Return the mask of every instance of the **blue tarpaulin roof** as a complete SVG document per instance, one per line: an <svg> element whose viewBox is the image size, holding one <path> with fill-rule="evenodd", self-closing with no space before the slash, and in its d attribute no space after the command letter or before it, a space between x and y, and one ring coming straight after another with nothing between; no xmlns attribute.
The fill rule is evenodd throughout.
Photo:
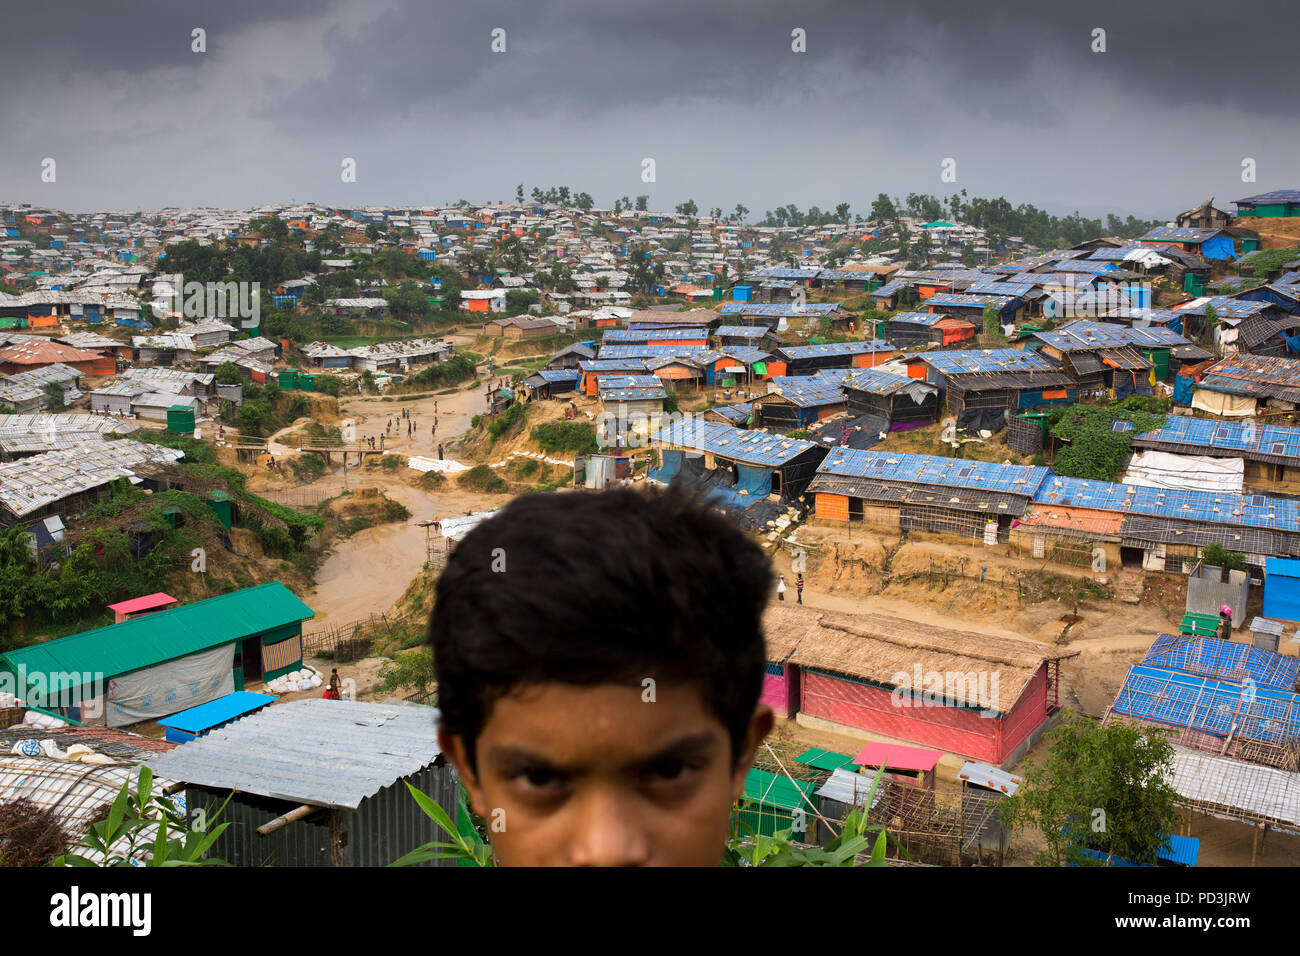
<svg viewBox="0 0 1300 956"><path fill-rule="evenodd" d="M842 477L860 477L899 482L977 489L1032 497L1050 473L1048 468L997 464L989 462L922 455L839 448L833 449L818 469L818 474Z"/></svg>
<svg viewBox="0 0 1300 956"><path fill-rule="evenodd" d="M1034 333L1033 337L1064 352L1079 350L1133 346L1140 349L1145 347L1166 348L1192 344L1186 338L1163 327L1137 328L1124 325L1079 319L1068 323L1053 330Z"/></svg>
<svg viewBox="0 0 1300 956"><path fill-rule="evenodd" d="M721 305L720 314L724 316L733 315L744 315L766 317L792 317L828 314L841 308L841 303L806 303L801 305L797 303L773 303L759 304L739 302L726 302Z"/></svg>
<svg viewBox="0 0 1300 956"><path fill-rule="evenodd" d="M828 343L816 345L781 347L775 351L778 356L790 360L832 355L850 355L869 354L882 351L892 351L894 346L883 340L873 340L836 343Z"/></svg>
<svg viewBox="0 0 1300 956"><path fill-rule="evenodd" d="M158 720L159 725L194 734L200 733L267 706L277 700L276 696L243 691L237 691L209 702L187 709Z"/></svg>
<svg viewBox="0 0 1300 956"><path fill-rule="evenodd" d="M1286 621L1300 621L1300 560L1267 557L1265 563L1265 581L1263 611L1263 617Z"/></svg>
<svg viewBox="0 0 1300 956"><path fill-rule="evenodd" d="M765 328L757 326L743 326L725 325L719 327L715 334L718 336L725 336L755 338L760 338L768 333Z"/></svg>
<svg viewBox="0 0 1300 956"><path fill-rule="evenodd" d="M989 305L996 310L1000 311L1010 307L1016 308L1023 304L1023 300L1015 296L1009 295L970 295L958 293L937 293L926 300L926 304L933 307L961 307L970 308L974 307L983 308Z"/></svg>
<svg viewBox="0 0 1300 956"><path fill-rule="evenodd" d="M654 439L658 442L708 452L735 461L771 467L777 467L807 451L819 447L812 442L740 429L720 423L708 422L701 419L686 419L662 429Z"/></svg>
<svg viewBox="0 0 1300 956"><path fill-rule="evenodd" d="M664 356L672 356L685 357L701 350L698 346L652 345L602 345L598 357L603 360L613 359L646 358Z"/></svg>
<svg viewBox="0 0 1300 956"><path fill-rule="evenodd" d="M806 408L846 403L840 380L836 377L824 375L811 376L783 376L775 377L770 380L770 394L774 392L799 407Z"/></svg>
<svg viewBox="0 0 1300 956"><path fill-rule="evenodd" d="M1201 228L1160 226L1153 228L1138 239L1143 242L1156 241L1186 243L1199 243L1218 235L1222 230L1218 228Z"/></svg>
<svg viewBox="0 0 1300 956"><path fill-rule="evenodd" d="M611 329L604 332L603 342L609 344L643 344L651 340L698 340L707 338L707 330L702 328L672 328L666 329L623 330Z"/></svg>
<svg viewBox="0 0 1300 956"><path fill-rule="evenodd" d="M959 375L976 373L1033 371L1050 372L1059 372L1059 367L1035 352L1006 348L985 350L958 350L927 352L914 356L913 360L923 361L944 375Z"/></svg>
<svg viewBox="0 0 1300 956"><path fill-rule="evenodd" d="M1281 746L1300 737L1300 710L1295 693L1236 681L1197 676L1172 669L1142 664L1131 666L1112 706L1114 713L1156 723L1191 729L1224 739L1231 732L1234 740L1256 741Z"/></svg>
<svg viewBox="0 0 1300 956"><path fill-rule="evenodd" d="M943 312L920 312L910 311L897 313L888 319L889 323L900 323L930 327L939 321L949 317Z"/></svg>
<svg viewBox="0 0 1300 956"><path fill-rule="evenodd" d="M1254 423L1225 422L1181 416L1169 416L1162 428L1143 433L1135 437L1134 444L1143 447L1166 445L1192 446L1198 450L1231 452L1235 456L1247 456L1251 453L1270 456L1300 459L1300 428L1276 425L1258 425Z"/></svg>
<svg viewBox="0 0 1300 956"><path fill-rule="evenodd" d="M1246 204L1251 205L1265 205L1287 203L1300 203L1300 190L1288 189L1280 189L1259 194L1234 201L1238 205Z"/></svg>
<svg viewBox="0 0 1300 956"><path fill-rule="evenodd" d="M1241 681L1250 680L1261 686L1293 691L1300 668L1300 659L1242 644L1211 637L1189 637L1185 635L1164 634L1159 636L1142 660L1142 664L1175 670L1199 676Z"/></svg>

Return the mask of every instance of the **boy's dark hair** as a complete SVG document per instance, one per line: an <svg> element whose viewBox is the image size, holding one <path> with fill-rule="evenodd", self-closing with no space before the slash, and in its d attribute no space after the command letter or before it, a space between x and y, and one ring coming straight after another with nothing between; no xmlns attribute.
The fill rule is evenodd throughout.
<svg viewBox="0 0 1300 956"><path fill-rule="evenodd" d="M473 763L476 740L495 700L525 685L553 682L581 685L672 678L686 679L699 688L707 707L729 731L735 761L760 694L767 659L760 621L773 581L770 562L759 546L735 525L690 493L674 489L657 494L629 490L526 495L468 533L457 547L438 583L429 631L438 683L438 702L446 729L462 737Z"/></svg>

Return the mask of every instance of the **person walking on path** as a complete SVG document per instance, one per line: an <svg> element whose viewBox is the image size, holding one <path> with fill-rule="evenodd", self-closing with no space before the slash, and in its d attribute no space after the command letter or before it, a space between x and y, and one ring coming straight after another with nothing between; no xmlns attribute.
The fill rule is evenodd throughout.
<svg viewBox="0 0 1300 956"><path fill-rule="evenodd" d="M444 447L442 443L438 443L438 458L441 462L444 458Z"/></svg>
<svg viewBox="0 0 1300 956"><path fill-rule="evenodd" d="M383 450L385 442L385 436L380 436L379 441L380 442L379 446L379 450Z"/></svg>
<svg viewBox="0 0 1300 956"><path fill-rule="evenodd" d="M777 589L778 600L783 601L786 589L786 585L783 573L779 578Z"/></svg>
<svg viewBox="0 0 1300 956"><path fill-rule="evenodd" d="M796 581L797 603L802 604L802 594L804 587L804 579L801 572L797 577Z"/></svg>

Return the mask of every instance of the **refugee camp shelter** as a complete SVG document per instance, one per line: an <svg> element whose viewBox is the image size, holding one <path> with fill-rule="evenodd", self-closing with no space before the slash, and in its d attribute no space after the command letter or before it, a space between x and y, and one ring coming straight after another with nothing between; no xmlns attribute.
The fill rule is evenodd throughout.
<svg viewBox="0 0 1300 956"><path fill-rule="evenodd" d="M886 424L885 431L903 431L932 424L938 419L939 389L920 380L899 375L877 368L855 371L843 377L841 384L845 395L849 414L853 417L867 415L883 419Z"/></svg>
<svg viewBox="0 0 1300 956"><path fill-rule="evenodd" d="M1247 354L1237 354L1225 358L1205 368L1196 382L1190 407L1219 416L1245 418L1256 414L1257 408L1274 406L1289 409L1300 403L1300 360Z"/></svg>
<svg viewBox="0 0 1300 956"><path fill-rule="evenodd" d="M425 843L448 838L420 808L405 785L409 783L457 817L458 781L454 770L442 757L436 739L438 712L433 708L405 703L370 703L309 698L270 706L212 731L148 762L154 772L183 783L188 813L203 809L211 818L232 791L236 791L219 818L231 824L212 845L211 854L236 866L385 866ZM454 860L425 865L454 866Z"/></svg>
<svg viewBox="0 0 1300 956"><path fill-rule="evenodd" d="M1131 666L1103 721L1119 720L1173 729L1170 742L1192 749L1288 769L1289 756L1300 742L1300 711L1295 682L1299 664L1296 659L1246 645L1214 638L1161 635L1139 664Z"/></svg>
<svg viewBox="0 0 1300 956"><path fill-rule="evenodd" d="M1243 478L1254 483L1280 483L1300 480L1300 428L1284 425L1230 422L1171 414L1161 428L1135 435L1131 441L1132 448L1181 455L1244 460Z"/></svg>
<svg viewBox="0 0 1300 956"><path fill-rule="evenodd" d="M315 613L277 580L88 631L0 653L0 672L8 673L32 703L88 722L118 727L163 717L242 689L246 678L271 678L298 668L301 663L301 623Z"/></svg>
<svg viewBox="0 0 1300 956"><path fill-rule="evenodd" d="M815 517L838 522L864 522L878 527L954 535L992 545L1007 541L1013 522L1025 514L1036 492L1050 473L1047 468L1010 465L981 461L837 447L830 450L807 489L815 496Z"/></svg>
<svg viewBox="0 0 1300 956"><path fill-rule="evenodd" d="M910 311L893 314L883 325L879 332L883 338L900 348L908 348L934 346L949 346L974 338L978 330L974 323L966 319L957 318L944 312L928 312Z"/></svg>
<svg viewBox="0 0 1300 956"><path fill-rule="evenodd" d="M1235 201L1238 217L1275 218L1300 216L1300 190L1282 189L1258 194Z"/></svg>
<svg viewBox="0 0 1300 956"><path fill-rule="evenodd" d="M783 434L806 428L812 424L847 408L847 400L837 375L831 372L813 375L775 377L769 380L767 394L757 396L753 401L757 425Z"/></svg>
<svg viewBox="0 0 1300 956"><path fill-rule="evenodd" d="M990 428L990 419L1001 412L1030 409L1045 405L1072 404L1077 400L1077 388L1073 380L1058 366L1034 352L1010 348L997 349L940 351L923 353L905 359L909 377L918 378L945 390L945 400L949 413L957 417L959 427L969 427L973 423Z"/></svg>
<svg viewBox="0 0 1300 956"><path fill-rule="evenodd" d="M894 356L894 348L888 341L872 340L800 346L783 346L774 350L772 361L766 363L768 377L810 375L824 370L858 368L870 368L884 363Z"/></svg>
<svg viewBox="0 0 1300 956"><path fill-rule="evenodd" d="M798 671L798 700L793 716L800 724L872 742L911 745L1009 767L1047 730L1061 706L1060 662L1079 652L1022 640L949 629L880 614L856 614L773 604L764 613L768 660Z"/></svg>
<svg viewBox="0 0 1300 956"><path fill-rule="evenodd" d="M680 474L700 476L707 472L720 471L723 482L714 486L714 491L743 509L774 494L786 500L797 499L804 491L826 452L812 442L737 428L700 419L686 419L660 430L654 438L661 457L660 466L649 473L649 479L667 484Z"/></svg>

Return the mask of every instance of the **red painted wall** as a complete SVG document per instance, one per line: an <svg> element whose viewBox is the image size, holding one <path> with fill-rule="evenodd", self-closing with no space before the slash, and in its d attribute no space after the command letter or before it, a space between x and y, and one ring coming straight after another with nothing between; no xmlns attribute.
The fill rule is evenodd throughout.
<svg viewBox="0 0 1300 956"><path fill-rule="evenodd" d="M999 744L999 719L980 717L976 712L949 707L920 706L904 707L895 706L890 693L884 690L803 670L801 675L802 689L799 709L806 714L897 739L997 764L1002 760Z"/></svg>

